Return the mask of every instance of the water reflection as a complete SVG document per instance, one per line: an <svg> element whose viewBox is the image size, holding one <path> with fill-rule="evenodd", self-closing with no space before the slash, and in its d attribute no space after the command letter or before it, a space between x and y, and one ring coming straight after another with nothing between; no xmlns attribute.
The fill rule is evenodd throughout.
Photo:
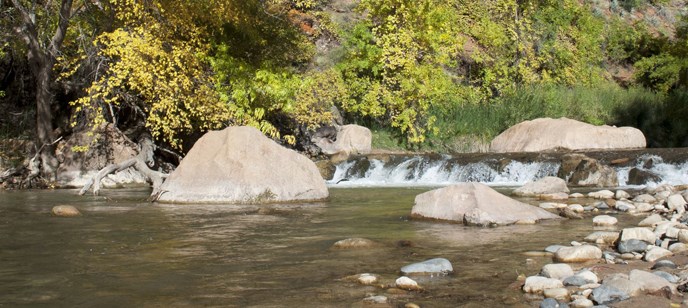
<svg viewBox="0 0 688 308"><path fill-rule="evenodd" d="M414 196L430 188L358 188L354 189L331 189L331 201L311 204L255 205L156 205L145 202L148 189L108 190L100 197L77 197L75 191L0 192L0 304L8 306L43 305L54 307L92 306L165 306L282 307L289 306L349 307L361 305L361 300L370 294L387 295L396 304L411 302L434 307L453 307L463 305L497 306L522 303L521 292L507 288L519 273L534 273L550 259L540 258L528 262L521 252L541 249L550 244L564 244L573 239L580 240L594 229L590 221L565 221L529 226L517 226L481 229L450 224L408 220ZM452 262L456 271L453 275L420 280L427 291L394 293L388 290L364 286L341 280L346 276L367 272L378 274L384 284L390 284L398 277L401 266L435 257L444 257ZM365 237L380 244L370 249L348 250L329 249L335 241L353 237ZM60 204L76 205L84 215L76 218L57 218L49 215L51 207Z"/></svg>

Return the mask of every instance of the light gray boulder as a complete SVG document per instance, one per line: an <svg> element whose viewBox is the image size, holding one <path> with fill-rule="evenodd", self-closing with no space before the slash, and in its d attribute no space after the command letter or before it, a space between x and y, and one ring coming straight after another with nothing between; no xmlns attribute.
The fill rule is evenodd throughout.
<svg viewBox="0 0 688 308"><path fill-rule="evenodd" d="M656 236L654 232L647 228L641 227L637 227L633 228L626 228L621 231L620 241L626 241L631 239L635 239L647 242L648 243L655 243Z"/></svg>
<svg viewBox="0 0 688 308"><path fill-rule="evenodd" d="M549 289L560 288L564 287L564 286L561 280L539 276L531 276L526 278L525 283L523 287L523 290L528 293L543 294L545 289Z"/></svg>
<svg viewBox="0 0 688 308"><path fill-rule="evenodd" d="M564 193L569 193L570 191L566 185L566 181L560 178L556 177L549 176L540 179L533 182L529 182L513 191L512 195L513 194L517 196L535 196L547 194Z"/></svg>
<svg viewBox="0 0 688 308"><path fill-rule="evenodd" d="M447 187L429 191L415 197L415 204L412 209L412 216L417 217L462 222L469 225L487 226L492 225L507 225L517 223L521 221L537 221L545 219L559 219L560 217L545 210L518 201L503 195L486 185L479 183L459 183Z"/></svg>
<svg viewBox="0 0 688 308"><path fill-rule="evenodd" d="M673 254L670 250L660 247L655 247L657 246L650 248L645 254L643 258L643 260L647 261L648 262L652 262L657 260L661 258L673 255Z"/></svg>
<svg viewBox="0 0 688 308"><path fill-rule="evenodd" d="M335 141L328 138L315 138L312 140L322 151L325 155L340 155L346 157L357 154L369 154L372 150L372 133L368 128L358 125L350 124L339 127Z"/></svg>
<svg viewBox="0 0 688 308"><path fill-rule="evenodd" d="M552 150L563 148L572 150L595 149L646 148L646 141L642 132L636 128L626 127L597 126L566 118L553 119L549 118L540 118L529 121L525 121L511 127L492 140L490 147L490 152L535 152Z"/></svg>
<svg viewBox="0 0 688 308"><path fill-rule="evenodd" d="M551 264L548 264L542 267L540 275L545 277L558 279L562 280L567 277L574 275L573 270L570 265L563 263L555 263Z"/></svg>
<svg viewBox="0 0 688 308"><path fill-rule="evenodd" d="M401 269L402 274L406 275L419 274L445 274L453 272L453 268L451 263L449 260L442 258L436 258L404 266Z"/></svg>
<svg viewBox="0 0 688 308"><path fill-rule="evenodd" d="M323 200L328 197L328 189L315 164L306 157L292 150L283 147L266 137L257 129L250 127L229 127L223 130L209 132L199 139L183 160L179 166L167 179L160 188L162 192L157 201L171 203L261 203Z"/></svg>
<svg viewBox="0 0 688 308"><path fill-rule="evenodd" d="M656 292L665 287L667 287L672 290L672 293L677 293L676 286L671 283L665 279L659 276L649 272L635 269L629 273L629 280L637 282L640 286L642 291L650 293Z"/></svg>
<svg viewBox="0 0 688 308"><path fill-rule="evenodd" d="M593 218L593 225L596 226L613 226L617 224L618 222L617 218L607 215L599 215L594 217Z"/></svg>
<svg viewBox="0 0 688 308"><path fill-rule="evenodd" d="M599 305L604 305L614 303L620 301L626 300L630 298L629 294L610 285L604 284L594 289L591 295L592 300Z"/></svg>
<svg viewBox="0 0 688 308"><path fill-rule="evenodd" d="M554 261L559 262L572 263L583 262L600 259L602 257L602 253L601 249L595 246L589 245L582 245L578 246L564 247L556 251L554 255Z"/></svg>

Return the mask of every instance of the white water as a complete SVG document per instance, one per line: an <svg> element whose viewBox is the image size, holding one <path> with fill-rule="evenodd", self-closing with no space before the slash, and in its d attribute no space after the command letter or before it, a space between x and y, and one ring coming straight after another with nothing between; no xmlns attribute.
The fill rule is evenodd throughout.
<svg viewBox="0 0 688 308"><path fill-rule="evenodd" d="M444 186L460 182L479 182L494 186L519 186L546 176L556 176L559 168L559 163L550 161L525 163L517 161L512 161L500 169L495 161L460 163L446 156L439 159L432 159L422 156L414 156L397 163L386 163L380 160L374 159L369 160L369 167L356 160L344 162L338 165L334 177L328 184L335 187L368 186ZM660 156L647 155L638 159L635 165L616 168L620 186L627 186L629 171L633 166L656 173L664 180L660 183L652 183L647 186L663 184L679 185L688 183L688 162L675 165L663 162ZM652 166L648 170L644 167L647 160L653 160Z"/></svg>

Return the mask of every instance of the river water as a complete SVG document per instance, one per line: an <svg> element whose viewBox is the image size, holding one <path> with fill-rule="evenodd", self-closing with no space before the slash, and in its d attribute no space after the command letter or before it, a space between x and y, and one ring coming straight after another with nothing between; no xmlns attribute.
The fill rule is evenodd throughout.
<svg viewBox="0 0 688 308"><path fill-rule="evenodd" d="M521 291L509 287L521 272L531 276L552 259L541 257L526 257L523 252L578 240L595 230L589 219L560 221L528 226L514 226L483 228L408 219L415 195L431 189L427 187L330 188L330 201L318 203L255 206L221 205L162 205L147 203L148 188L107 189L99 196L77 196L74 190L0 192L0 306L91 307L189 307L206 306L239 307L363 307L362 299L370 295L386 295L394 307L410 302L429 307L491 307L509 305L535 305L525 301ZM456 271L450 276L418 279L424 292L405 292L355 284L341 279L347 276L366 272L381 275L383 284L392 284L402 266L436 257L448 258ZM330 248L335 241L352 237L364 237L380 243L376 248L353 250L334 250ZM62 204L75 205L84 215L74 218L53 217L50 213L52 206ZM628 216L620 219L622 226L637 222L637 218Z"/></svg>

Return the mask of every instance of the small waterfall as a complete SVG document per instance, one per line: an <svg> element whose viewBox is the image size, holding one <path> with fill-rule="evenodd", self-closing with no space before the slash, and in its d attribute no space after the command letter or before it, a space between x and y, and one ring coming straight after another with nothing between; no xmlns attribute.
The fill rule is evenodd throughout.
<svg viewBox="0 0 688 308"><path fill-rule="evenodd" d="M527 163L516 161L512 161L505 163L493 159L482 161L463 163L449 156L443 156L439 158L423 156L413 156L402 159L394 158L388 160L361 158L347 161L338 165L333 178L329 183L348 186L440 186L460 182L480 182L492 185L502 185L509 186L521 185L529 181L547 176L555 176L559 167L559 163L546 161Z"/></svg>
<svg viewBox="0 0 688 308"><path fill-rule="evenodd" d="M338 165L333 178L328 184L335 186L443 186L460 182L479 182L495 186L519 186L546 176L556 176L560 166L560 158L555 156L531 157L516 159L506 158L493 155L473 156L469 157L442 155L388 155L386 156L356 157ZM649 171L661 177L661 183L648 184L651 186L665 183L675 185L688 183L688 157L682 162L665 162L661 156L650 154L643 154L625 164L613 166L617 172L620 186L628 186L629 171L633 168Z"/></svg>
<svg viewBox="0 0 688 308"><path fill-rule="evenodd" d="M648 186L653 186L663 184L670 184L674 185L683 184L688 184L688 160L680 163L666 163L663 158L657 155L645 154L636 159L635 164L629 166L621 167L616 169L618 176L620 186L627 186L630 170L634 168L651 172L661 177L662 181L659 183L653 183Z"/></svg>

